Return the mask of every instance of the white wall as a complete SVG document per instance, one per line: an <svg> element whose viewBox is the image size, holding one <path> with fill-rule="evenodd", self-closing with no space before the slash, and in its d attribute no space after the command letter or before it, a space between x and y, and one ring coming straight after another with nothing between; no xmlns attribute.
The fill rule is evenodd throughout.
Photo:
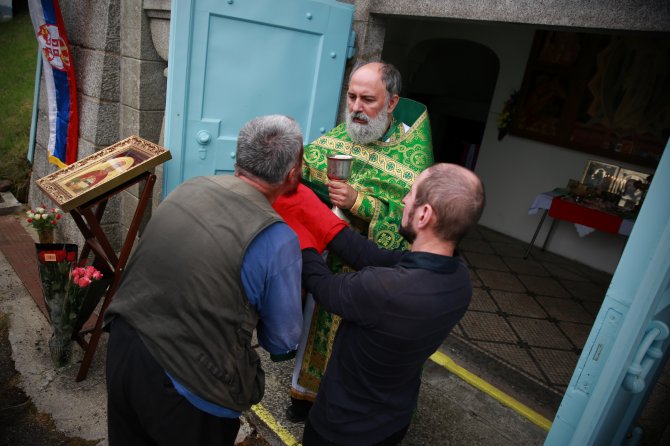
<svg viewBox="0 0 670 446"><path fill-rule="evenodd" d="M520 88L535 29L530 25L486 24L478 22L435 22L404 24L407 32L403 33L404 47L409 48L422 41L439 37L470 40L487 46L496 53L500 61L500 71L475 171L485 184L488 202L481 220L482 225L524 241L530 241L541 215L528 215L528 208L538 193L565 186L570 178L580 180L587 160L596 159L640 171L651 172L646 168L599 157L595 158L590 154L508 135L501 141L497 140L497 117L505 101L513 90ZM574 259L602 271L614 272L627 238L619 235L595 232L580 239L572 223L558 222L547 249L568 258ZM541 245L552 220L548 218L535 243Z"/></svg>

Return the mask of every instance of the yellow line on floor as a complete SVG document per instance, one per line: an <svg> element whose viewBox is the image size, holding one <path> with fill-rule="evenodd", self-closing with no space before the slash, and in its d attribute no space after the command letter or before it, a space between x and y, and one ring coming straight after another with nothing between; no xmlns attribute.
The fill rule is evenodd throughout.
<svg viewBox="0 0 670 446"><path fill-rule="evenodd" d="M487 394L498 401L526 418L533 423L547 431L551 428L552 422L538 413L511 397L457 364L449 357L440 351L436 351L430 358L434 362L443 367L469 384Z"/></svg>
<svg viewBox="0 0 670 446"><path fill-rule="evenodd" d="M551 428L552 422L538 413L511 397L457 364L449 357L440 351L436 351L430 358L434 362L443 367L466 382L479 390L484 392L504 405L510 408L538 426L547 431ZM272 430L276 433L285 445L290 446L300 446L301 444L289 431L279 424L268 410L259 403L251 408L254 413Z"/></svg>
<svg viewBox="0 0 670 446"><path fill-rule="evenodd" d="M252 411L272 430L278 435L285 445L290 446L300 446L301 444L290 432L278 423L269 411L260 404L251 406Z"/></svg>

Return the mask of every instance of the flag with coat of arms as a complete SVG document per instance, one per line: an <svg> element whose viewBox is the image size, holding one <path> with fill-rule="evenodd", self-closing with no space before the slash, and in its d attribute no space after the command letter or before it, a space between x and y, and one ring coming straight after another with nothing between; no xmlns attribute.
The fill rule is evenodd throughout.
<svg viewBox="0 0 670 446"><path fill-rule="evenodd" d="M78 114L77 94L74 69L69 44L58 1L54 0L29 0L28 4L39 47L42 53L43 73L48 101L49 133L48 149L49 153L49 162L62 168L77 160L78 134L79 121Z"/></svg>

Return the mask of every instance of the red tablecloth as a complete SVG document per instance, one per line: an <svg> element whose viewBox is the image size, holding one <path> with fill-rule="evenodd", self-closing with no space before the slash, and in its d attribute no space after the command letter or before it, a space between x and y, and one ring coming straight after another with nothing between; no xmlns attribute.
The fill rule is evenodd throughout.
<svg viewBox="0 0 670 446"><path fill-rule="evenodd" d="M560 197L555 197L552 201L548 214L553 218L568 221L590 227L600 231L618 234L622 223L622 218L616 215L611 214L595 209L587 207Z"/></svg>

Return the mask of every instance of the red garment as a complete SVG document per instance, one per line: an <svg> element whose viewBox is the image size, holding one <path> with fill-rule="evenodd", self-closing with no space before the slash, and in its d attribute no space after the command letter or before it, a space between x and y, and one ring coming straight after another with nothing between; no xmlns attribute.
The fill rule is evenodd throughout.
<svg viewBox="0 0 670 446"><path fill-rule="evenodd" d="M273 207L298 236L301 249L314 248L321 254L327 245L348 223L338 217L317 197L313 191L301 183L294 194L281 196L274 202Z"/></svg>

